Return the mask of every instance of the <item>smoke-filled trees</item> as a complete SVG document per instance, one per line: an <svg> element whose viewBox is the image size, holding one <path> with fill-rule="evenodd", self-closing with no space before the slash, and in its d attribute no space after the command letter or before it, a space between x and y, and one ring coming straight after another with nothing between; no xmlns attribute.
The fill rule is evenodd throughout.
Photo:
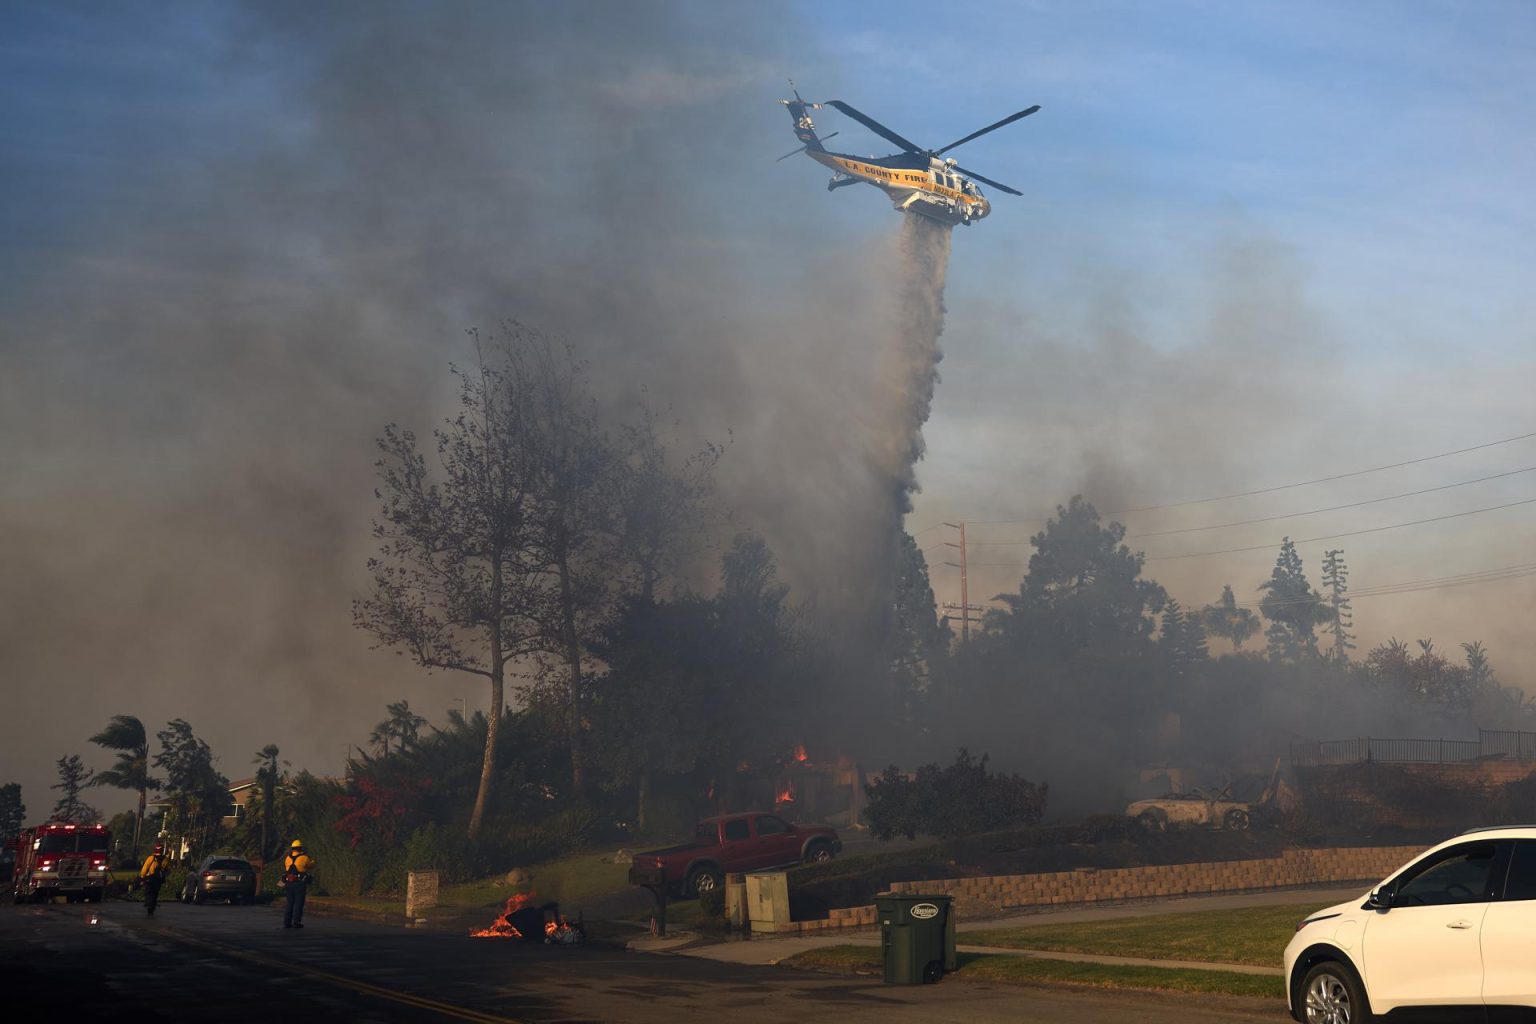
<svg viewBox="0 0 1536 1024"><path fill-rule="evenodd" d="M60 781L51 787L62 792L54 808L52 815L53 820L72 823L81 823L98 820L101 813L81 800L81 792L91 782L92 771L85 766L78 755L67 755L59 758L56 764Z"/></svg>
<svg viewBox="0 0 1536 1024"><path fill-rule="evenodd" d="M354 604L355 624L427 669L473 673L487 678L492 695L480 783L468 825L471 837L479 833L494 782L497 738L503 716L507 667L520 659L538 671L529 698L546 710L559 709L574 791L586 786L585 732L590 728L589 651L626 593L653 600L662 581L675 571L701 515L716 450L708 447L674 473L651 413L615 437L608 431L590 392L587 368L568 347L511 322L493 344L477 344L478 365L460 373L460 413L434 433L436 457L431 467L412 433L390 426L379 443L382 516L374 523L381 551L370 563L372 593Z"/></svg>
<svg viewBox="0 0 1536 1024"><path fill-rule="evenodd" d="M635 789L638 824L646 825L649 787L654 776L728 777L742 760L764 765L804 737L796 732L806 720L802 694L811 683L804 647L786 603L787 588L778 582L771 552L759 537L741 533L722 559L720 592L709 600L688 593L660 602L631 594L610 622L594 652L608 669L593 681L595 696L591 709L595 732L603 739L592 754L607 789Z"/></svg>
<svg viewBox="0 0 1536 1024"><path fill-rule="evenodd" d="M377 465L383 509L373 528L381 550L367 565L373 578L371 595L354 602L354 624L430 671L449 670L486 678L491 698L479 786L467 828L471 839L479 833L494 779L496 741L503 714L507 665L538 650L541 628L537 615L540 567L531 556L540 522L535 491L541 467L526 442L525 410L531 402L526 379L504 350L481 352L478 366L470 371L454 370L460 385L458 414L433 433L436 468L431 470L414 434L390 424L378 442L382 455Z"/></svg>
<svg viewBox="0 0 1536 1024"><path fill-rule="evenodd" d="M952 634L947 624L938 617L927 563L912 536L903 530L899 538L894 585L887 636L887 658L895 700L906 702L908 715L915 709L910 706L928 687L935 663L947 656Z"/></svg>
<svg viewBox="0 0 1536 1024"><path fill-rule="evenodd" d="M1317 653L1316 626L1330 620L1331 615L1322 598L1312 587L1305 575L1302 561L1291 538L1285 537L1270 579L1258 587L1266 593L1260 604L1261 611L1270 624L1266 631L1269 657L1282 660L1293 660Z"/></svg>
<svg viewBox="0 0 1536 1024"><path fill-rule="evenodd" d="M658 599L658 588L699 557L702 538L711 518L714 487L712 473L724 450L718 445L706 444L674 466L675 458L659 428L657 413L648 406L642 406L638 419L622 428L613 479L614 523L617 530L615 553L624 591L650 603Z"/></svg>
<svg viewBox="0 0 1536 1024"><path fill-rule="evenodd" d="M117 752L117 759L111 768L96 772L91 785L106 785L135 792L137 796L137 808L134 820L131 852L136 857L140 847L147 792L160 789L160 782L150 775L150 757L147 733L140 719L129 715L115 715L104 730L91 738L90 742Z"/></svg>
<svg viewBox="0 0 1536 1024"><path fill-rule="evenodd" d="M1036 547L1018 594L1001 595L1012 614L996 621L1005 633L1024 625L1040 630L1039 640L1069 651L1093 646L1102 650L1139 648L1152 634L1156 615L1164 605L1166 593L1157 582L1141 578L1144 556L1122 544L1126 528L1116 521L1102 526L1096 508L1080 496L1074 496L1030 542Z"/></svg>
<svg viewBox="0 0 1536 1024"><path fill-rule="evenodd" d="M1196 665L1206 660L1208 656L1204 632L1196 616L1184 613L1177 600L1169 599L1163 610L1159 644L1175 677L1183 677Z"/></svg>
<svg viewBox="0 0 1536 1024"><path fill-rule="evenodd" d="M1240 650L1243 644L1259 630L1260 626L1257 617L1250 609L1238 607L1231 585L1225 585L1220 600L1201 609L1198 614L1198 620L1207 635L1221 638L1230 642L1234 651Z"/></svg>
<svg viewBox="0 0 1536 1024"><path fill-rule="evenodd" d="M22 791L19 783L11 782L0 787L0 844L8 842L17 836L25 823L26 809L22 797Z"/></svg>
<svg viewBox="0 0 1536 1024"><path fill-rule="evenodd" d="M543 688L554 691L563 707L573 789L580 792L586 784L584 736L588 698L583 657L614 597L611 575L617 554L618 512L614 499L621 477L619 452L603 427L589 386L588 369L566 346L553 344L546 336L514 324L509 326L504 348L511 371L524 383L527 401L522 411L522 440L532 468L533 526L531 552L540 587L534 607L541 653L553 659L540 671Z"/></svg>

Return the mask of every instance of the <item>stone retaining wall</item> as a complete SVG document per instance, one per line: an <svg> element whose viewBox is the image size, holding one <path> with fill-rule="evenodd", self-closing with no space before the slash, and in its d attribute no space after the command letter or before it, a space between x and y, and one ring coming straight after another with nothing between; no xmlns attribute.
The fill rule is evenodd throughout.
<svg viewBox="0 0 1536 1024"><path fill-rule="evenodd" d="M1286 850L1278 858L1105 869L1088 868L1059 872L892 883L891 892L952 895L961 919L991 916L1003 911L1067 905L1086 905L1161 897L1226 893L1351 882L1366 884L1382 879L1422 851L1423 846L1380 847ZM775 930L781 933L806 933L832 929L875 926L878 922L875 906L832 909L826 919L777 923Z"/></svg>
<svg viewBox="0 0 1536 1024"><path fill-rule="evenodd" d="M1135 899L1259 890L1347 882L1368 882L1381 879L1423 850L1422 846L1285 850L1278 858L1105 869L1087 868L1061 872L893 883L892 892L946 894L955 897L957 908L963 916L1034 907L1111 902Z"/></svg>

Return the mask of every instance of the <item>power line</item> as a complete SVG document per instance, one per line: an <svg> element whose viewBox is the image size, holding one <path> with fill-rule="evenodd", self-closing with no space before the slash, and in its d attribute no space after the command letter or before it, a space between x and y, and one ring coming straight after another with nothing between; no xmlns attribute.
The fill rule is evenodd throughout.
<svg viewBox="0 0 1536 1024"><path fill-rule="evenodd" d="M1348 599L1363 598L1435 590L1481 583L1523 578L1536 575L1536 562L1484 570L1387 584L1347 591L1344 596ZM1319 594L1315 598L1271 603L1270 608L1294 605L1321 604L1327 595ZM1262 604L1240 604L1235 606L1251 610L1262 609Z"/></svg>
<svg viewBox="0 0 1536 1024"><path fill-rule="evenodd" d="M1419 458L1296 482L1222 495L1128 508L1102 513L1106 515L1119 515L1160 510L1248 497L1355 477L1437 460L1536 437L1536 431ZM1036 516L987 520L969 520L974 525L986 525L1012 523L1046 523L1050 517Z"/></svg>
<svg viewBox="0 0 1536 1024"><path fill-rule="evenodd" d="M1369 534L1448 520L1536 503L1536 497L1513 502L1407 522L1313 537L1295 539L1294 544L1303 544ZM1144 561L1164 561L1275 549L1278 545L1272 543L1173 555L1145 556ZM982 562L972 561L973 566L1026 566L1026 562L1010 561Z"/></svg>
<svg viewBox="0 0 1536 1024"><path fill-rule="evenodd" d="M1308 538L1297 539L1294 543L1302 544L1370 534L1414 526L1433 523L1536 503L1536 497L1504 504L1406 522L1352 531L1348 531ZM1273 549L1275 545L1271 543L1258 545L1212 551L1160 556L1148 556L1145 561L1162 561Z"/></svg>
<svg viewBox="0 0 1536 1024"><path fill-rule="evenodd" d="M1536 471L1536 466L1479 477L1475 479L1365 500L1322 508L1210 525L1128 534L1125 539L1135 539L1168 536L1263 523L1327 513L1463 487L1488 481ZM972 542L972 546L1013 546L1031 543L1028 541L997 541L993 542Z"/></svg>

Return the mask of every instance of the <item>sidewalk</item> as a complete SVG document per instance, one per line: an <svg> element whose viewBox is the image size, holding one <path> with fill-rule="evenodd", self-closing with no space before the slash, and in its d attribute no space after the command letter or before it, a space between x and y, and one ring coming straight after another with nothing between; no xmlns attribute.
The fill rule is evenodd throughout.
<svg viewBox="0 0 1536 1024"><path fill-rule="evenodd" d="M1036 912L1007 918L958 924L957 932L1089 922L1137 917L1295 903L1301 914L1308 907L1320 908L1362 894L1360 885L1229 895L1197 896L1108 907ZM710 942L692 933L681 932L664 939L648 937L629 942L628 949L646 952L666 952L723 962L756 965L775 964L805 950L838 945L880 946L878 927L829 933ZM1282 968L1089 954L983 946L961 943L956 947L961 952L1010 955L1076 962L1207 970L1280 977Z"/></svg>

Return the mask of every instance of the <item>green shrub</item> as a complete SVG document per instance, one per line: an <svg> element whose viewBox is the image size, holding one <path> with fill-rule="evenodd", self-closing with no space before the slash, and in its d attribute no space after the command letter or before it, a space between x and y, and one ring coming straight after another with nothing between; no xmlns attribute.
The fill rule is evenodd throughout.
<svg viewBox="0 0 1536 1024"><path fill-rule="evenodd" d="M986 754L978 762L962 747L954 763L942 769L935 764L921 766L910 779L894 766L888 767L874 783L866 787L868 802L864 813L874 837L885 841L900 834L912 839L920 832L946 839L1031 825L1039 821L1046 807L1047 786L1034 784L1017 775L988 773Z"/></svg>
<svg viewBox="0 0 1536 1024"><path fill-rule="evenodd" d="M160 893L160 902L179 900L183 891L192 868L186 865L172 865L167 869Z"/></svg>

